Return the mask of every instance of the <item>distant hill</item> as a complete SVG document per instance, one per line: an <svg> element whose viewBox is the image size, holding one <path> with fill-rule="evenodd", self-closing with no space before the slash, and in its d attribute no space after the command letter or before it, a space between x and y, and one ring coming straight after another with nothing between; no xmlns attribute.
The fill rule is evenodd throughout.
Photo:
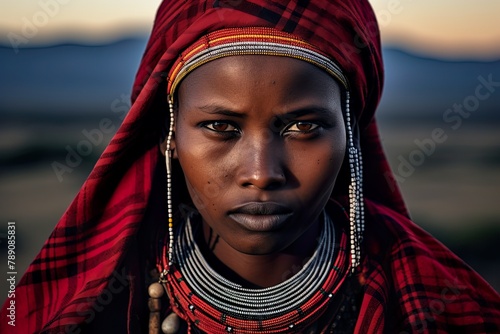
<svg viewBox="0 0 500 334"><path fill-rule="evenodd" d="M71 44L65 44L48 47L26 48L20 49L17 54L10 48L0 47L0 114L16 112L27 113L40 112L52 114L67 113L101 113L109 110L112 102L123 94L129 96L136 71L146 44L146 39L135 38L98 46L90 46Z"/></svg>
<svg viewBox="0 0 500 334"><path fill-rule="evenodd" d="M475 95L476 87L482 83L478 80L480 76L487 80L490 75L497 86L488 98L480 102L479 107L474 115L470 116L469 120L486 120L493 119L500 120L500 61L478 61L470 60L452 61L444 59L435 59L418 56L393 48L384 48L384 59L386 71L386 79L382 101L379 107L382 117L441 117L446 110L456 104L462 104L467 97Z"/></svg>
<svg viewBox="0 0 500 334"><path fill-rule="evenodd" d="M7 47L0 47L0 118L8 118L27 114L38 115L43 114L55 116L61 114L79 116L92 114L97 115L108 112L114 100L130 94L133 80L146 44L146 38L131 38L100 46L68 44L20 49L18 53ZM385 48L386 83L380 107L380 117L393 119L404 118L432 118L439 117L455 103L462 103L467 96L474 95L479 75L487 79L490 74L495 82L500 82L500 61L483 62L479 61L453 61L428 58L413 55L395 48ZM480 108L474 116L475 120L500 120L500 87L490 97L481 103Z"/></svg>

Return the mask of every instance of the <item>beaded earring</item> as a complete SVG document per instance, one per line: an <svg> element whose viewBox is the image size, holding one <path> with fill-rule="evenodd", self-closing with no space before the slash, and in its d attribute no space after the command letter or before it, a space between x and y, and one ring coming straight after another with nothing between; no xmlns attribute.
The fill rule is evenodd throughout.
<svg viewBox="0 0 500 334"><path fill-rule="evenodd" d="M347 133L348 137L348 149L350 173L349 198L349 203L350 209L349 213L350 229L351 266L353 273L359 265L361 260L361 250L360 246L364 229L364 210L362 184L362 159L360 150L356 146L354 142L354 136L351 123L350 106L350 94L348 90L346 93L346 108L345 112Z"/></svg>
<svg viewBox="0 0 500 334"><path fill-rule="evenodd" d="M170 119L169 124L169 129L167 137L165 156L166 169L167 175L167 199L168 221L169 244L168 251L168 263L169 267L172 265L173 261L174 231L173 230L172 191L172 183L171 174L172 168L171 164L172 154L172 150L171 143L173 134L174 124L174 109L172 100L171 96L168 96L169 115Z"/></svg>

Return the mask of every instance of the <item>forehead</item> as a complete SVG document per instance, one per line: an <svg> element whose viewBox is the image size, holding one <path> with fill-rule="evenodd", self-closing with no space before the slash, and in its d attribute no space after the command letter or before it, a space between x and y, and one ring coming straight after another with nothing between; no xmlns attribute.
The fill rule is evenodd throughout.
<svg viewBox="0 0 500 334"><path fill-rule="evenodd" d="M184 97L194 94L199 98L207 94L221 94L237 96L247 95L251 93L262 95L278 94L281 98L289 98L308 95L329 97L340 95L340 87L336 80L325 71L305 61L289 57L262 55L239 55L225 57L208 62L191 72L181 83L179 87L179 95Z"/></svg>

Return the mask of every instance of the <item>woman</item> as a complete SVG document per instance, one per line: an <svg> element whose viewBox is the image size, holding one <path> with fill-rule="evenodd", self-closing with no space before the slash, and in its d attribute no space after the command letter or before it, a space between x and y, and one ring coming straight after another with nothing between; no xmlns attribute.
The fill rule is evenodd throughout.
<svg viewBox="0 0 500 334"><path fill-rule="evenodd" d="M391 174L380 144L373 116L382 90L383 72L377 24L368 2L252 1L163 1L135 83L132 109L72 204L16 289L16 328L19 333L157 333L160 325L166 333L331 333L395 333L500 332L500 299L497 293L471 269L439 243L411 222L396 186L387 176ZM2 323L2 332L13 329ZM9 314L5 305L2 318Z"/></svg>

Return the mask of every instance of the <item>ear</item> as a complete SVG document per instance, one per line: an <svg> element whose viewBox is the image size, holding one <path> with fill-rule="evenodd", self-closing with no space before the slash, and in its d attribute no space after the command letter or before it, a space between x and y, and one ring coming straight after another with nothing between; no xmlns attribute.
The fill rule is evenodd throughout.
<svg viewBox="0 0 500 334"><path fill-rule="evenodd" d="M177 154L175 136L175 131L172 135L172 137L170 143L170 148L172 151L172 157L173 159L177 159L178 158ZM159 146L161 153L165 156L166 151L168 147L167 146L167 139L165 138L166 139L162 142L161 142Z"/></svg>

